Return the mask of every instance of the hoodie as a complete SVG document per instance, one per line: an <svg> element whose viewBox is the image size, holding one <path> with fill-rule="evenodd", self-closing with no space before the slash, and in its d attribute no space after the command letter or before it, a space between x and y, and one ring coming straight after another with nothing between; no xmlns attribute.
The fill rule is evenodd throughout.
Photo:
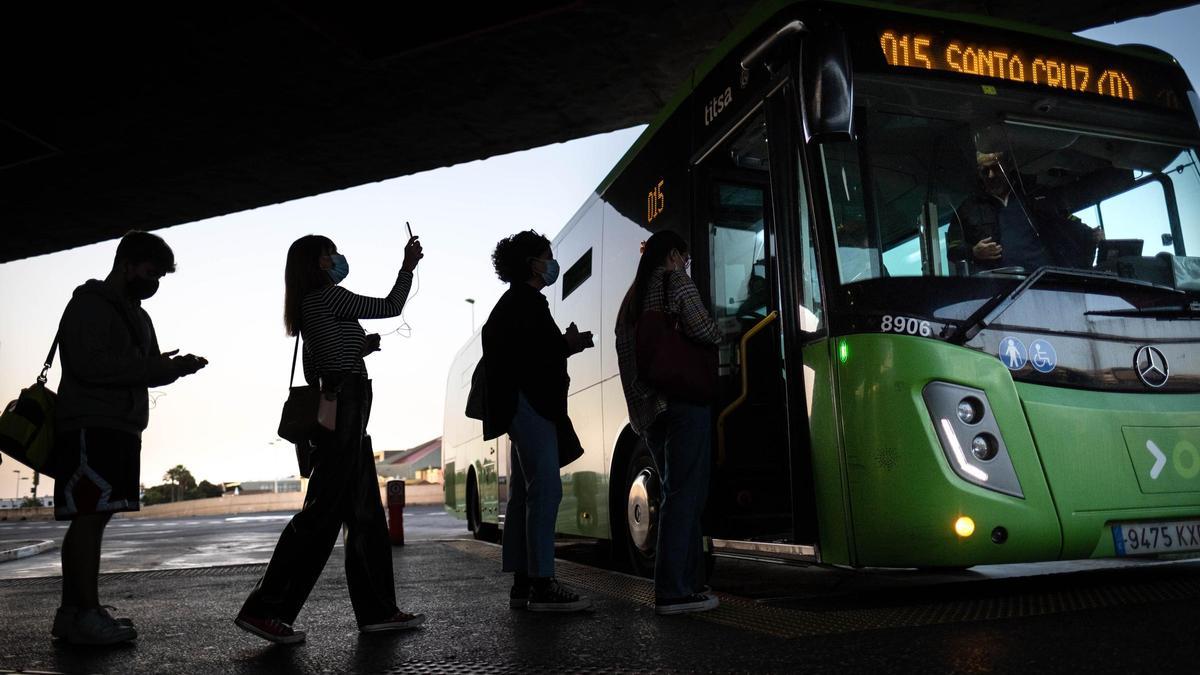
<svg viewBox="0 0 1200 675"><path fill-rule="evenodd" d="M62 370L56 410L56 425L59 430L71 430L89 427L113 429L140 435L148 423L148 388L172 383L178 376L167 360L162 359L151 319L137 301L129 300L102 281L93 279L76 288L60 320L58 339Z"/></svg>

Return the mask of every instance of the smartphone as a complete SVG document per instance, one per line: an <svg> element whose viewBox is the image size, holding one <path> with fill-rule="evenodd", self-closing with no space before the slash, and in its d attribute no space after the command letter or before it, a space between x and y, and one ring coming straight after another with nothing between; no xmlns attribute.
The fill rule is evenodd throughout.
<svg viewBox="0 0 1200 675"><path fill-rule="evenodd" d="M405 222L408 235L408 238L411 240L413 237L413 235L410 223L407 221Z"/></svg>

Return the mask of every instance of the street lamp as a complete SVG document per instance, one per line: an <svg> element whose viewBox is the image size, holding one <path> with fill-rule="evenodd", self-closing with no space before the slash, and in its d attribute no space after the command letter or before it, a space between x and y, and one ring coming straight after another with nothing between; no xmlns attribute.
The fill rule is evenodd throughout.
<svg viewBox="0 0 1200 675"><path fill-rule="evenodd" d="M25 480L29 480L29 478L20 476L20 470L13 470L13 472L17 474L14 503L14 508L19 507L20 503L20 481Z"/></svg>
<svg viewBox="0 0 1200 675"><path fill-rule="evenodd" d="M465 298L465 302L471 306L471 329L472 335L475 331L474 308L475 300L472 298Z"/></svg>

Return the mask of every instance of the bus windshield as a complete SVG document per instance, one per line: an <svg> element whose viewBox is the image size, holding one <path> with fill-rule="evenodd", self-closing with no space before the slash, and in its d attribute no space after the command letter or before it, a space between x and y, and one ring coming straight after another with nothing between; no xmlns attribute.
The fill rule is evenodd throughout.
<svg viewBox="0 0 1200 675"><path fill-rule="evenodd" d="M873 104L859 110L857 142L822 144L820 152L837 249L838 272L842 285L886 277L1027 275L1044 266L1097 270L1185 290L1200 291L1200 167L1195 149L1176 143L1141 139L1114 131L1091 131L1083 124L1019 121L1004 114L1002 96L986 102L930 94L930 102L900 105Z"/></svg>

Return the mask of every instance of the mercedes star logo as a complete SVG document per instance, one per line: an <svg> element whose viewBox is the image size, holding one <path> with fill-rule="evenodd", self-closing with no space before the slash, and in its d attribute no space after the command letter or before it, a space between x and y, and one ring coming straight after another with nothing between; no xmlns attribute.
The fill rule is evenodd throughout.
<svg viewBox="0 0 1200 675"><path fill-rule="evenodd" d="M1146 386L1153 388L1162 388L1167 382L1170 375L1169 365L1164 355L1159 349L1149 346L1143 346L1135 353L1134 365L1139 378Z"/></svg>

